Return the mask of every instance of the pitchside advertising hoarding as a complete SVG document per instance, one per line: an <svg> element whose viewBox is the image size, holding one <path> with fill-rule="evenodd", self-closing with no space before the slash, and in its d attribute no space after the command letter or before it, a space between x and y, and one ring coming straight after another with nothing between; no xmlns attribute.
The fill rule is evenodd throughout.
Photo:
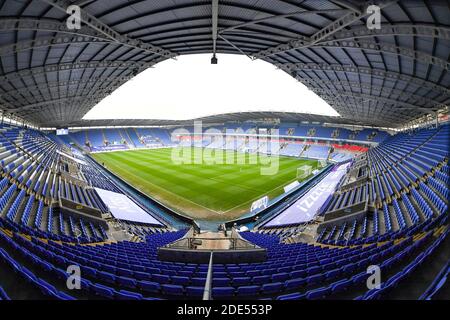
<svg viewBox="0 0 450 320"><path fill-rule="evenodd" d="M284 187L284 192L286 193L292 190L298 186L300 185L299 181L295 180L295 181L289 184Z"/></svg>
<svg viewBox="0 0 450 320"><path fill-rule="evenodd" d="M117 193L111 191L98 188L95 189L102 200L108 207L113 216L117 219L135 222L152 224L157 225L161 225L161 223L141 208L135 203L125 195Z"/></svg>
<svg viewBox="0 0 450 320"><path fill-rule="evenodd" d="M268 196L265 196L257 200L252 203L250 211L253 212L261 210L267 208L269 200Z"/></svg>

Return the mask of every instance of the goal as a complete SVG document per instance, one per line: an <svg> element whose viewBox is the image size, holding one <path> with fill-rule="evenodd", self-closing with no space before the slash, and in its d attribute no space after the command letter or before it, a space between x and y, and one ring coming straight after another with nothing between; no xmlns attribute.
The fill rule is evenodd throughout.
<svg viewBox="0 0 450 320"><path fill-rule="evenodd" d="M312 166L307 165L303 165L303 166L297 168L297 178L300 179L304 179L311 175L312 173Z"/></svg>

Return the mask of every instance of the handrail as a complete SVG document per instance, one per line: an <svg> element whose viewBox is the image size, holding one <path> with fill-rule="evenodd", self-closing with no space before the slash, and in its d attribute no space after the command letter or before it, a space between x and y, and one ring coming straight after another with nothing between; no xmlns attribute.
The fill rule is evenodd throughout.
<svg viewBox="0 0 450 320"><path fill-rule="evenodd" d="M240 250L255 249L260 247L244 239L240 238L219 238L197 237L184 237L170 244L166 245L167 248L176 248L180 249L181 248L190 249L194 248L194 241L198 240L213 241L228 241L231 243L230 250ZM241 242L246 245L237 245Z"/></svg>
<svg viewBox="0 0 450 320"><path fill-rule="evenodd" d="M212 281L213 267L213 251L211 251L209 264L208 268L208 272L205 284L203 296L203 300L211 300Z"/></svg>

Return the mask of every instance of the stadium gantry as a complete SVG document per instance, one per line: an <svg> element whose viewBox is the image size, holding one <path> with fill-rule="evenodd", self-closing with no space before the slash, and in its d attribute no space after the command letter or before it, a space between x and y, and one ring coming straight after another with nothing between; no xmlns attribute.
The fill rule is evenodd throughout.
<svg viewBox="0 0 450 320"><path fill-rule="evenodd" d="M443 290L448 272L448 248L449 142L448 105L450 97L450 8L447 0L388 0L367 2L347 0L264 1L66 0L0 0L0 163L0 299L10 299L228 299L448 299ZM218 135L173 135L175 128L192 125L192 121L158 120L82 120L83 116L101 100L133 77L165 60L184 54L211 53L211 63L220 63L220 54L239 54L269 62L307 86L340 114L336 117L284 112L246 112L214 115L198 119L222 132L233 130L233 140L221 140ZM229 154L272 158L274 154L282 156L284 168L270 183L241 165L225 167L171 168L165 159L172 149L221 150ZM78 269L80 288L69 288L67 280ZM381 283L375 287L366 286L373 272L381 272ZM59 136L53 131L68 128L69 132ZM145 170L138 160L151 159ZM233 197L247 192L245 202ZM213 211L222 218L204 218ZM275 128L280 131L276 140L270 134ZM225 219L227 211L237 216Z"/></svg>

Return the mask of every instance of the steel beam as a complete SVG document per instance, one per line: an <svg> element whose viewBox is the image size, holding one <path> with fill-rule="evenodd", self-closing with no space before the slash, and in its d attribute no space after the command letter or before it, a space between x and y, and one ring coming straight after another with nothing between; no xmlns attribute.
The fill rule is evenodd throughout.
<svg viewBox="0 0 450 320"><path fill-rule="evenodd" d="M450 62L444 59L439 58L435 56L408 48L394 45L389 43L384 43L370 42L350 40L345 40L341 41L335 41L323 42L317 45L317 47L326 48L334 48L357 49L372 51L395 54L396 55L416 60L416 61L437 66L446 70L450 70Z"/></svg>
<svg viewBox="0 0 450 320"><path fill-rule="evenodd" d="M382 102L388 105L393 105L400 106L397 108L404 110L412 110L421 111L424 113L434 114L436 111L430 108L425 108L408 103L388 98L370 95L362 93L346 92L332 92L340 96L349 97L354 99L369 100L377 102ZM323 88L315 87L314 90L319 92L322 94L330 94L330 90L327 90Z"/></svg>
<svg viewBox="0 0 450 320"><path fill-rule="evenodd" d="M123 69L137 69L142 70L151 67L160 61L155 59L149 62L131 61L103 61L81 62L54 64L19 70L15 72L11 72L0 76L0 82L11 82L28 77L38 76L46 73L70 71L84 69L102 69L106 68Z"/></svg>
<svg viewBox="0 0 450 320"><path fill-rule="evenodd" d="M15 90L0 92L0 96L9 96L13 97L16 95L20 95L24 97L30 97L35 98L35 94L42 96L42 92L46 92L51 93L51 89L58 89L62 87L67 88L71 86L83 86L91 84L94 84L99 81L104 85L110 82L114 81L118 81L125 82L134 77L130 75L128 76L120 76L116 77L112 76L104 77L94 77L87 79L65 81L49 82L42 85L30 86L19 88ZM59 91L55 93L61 93Z"/></svg>
<svg viewBox="0 0 450 320"><path fill-rule="evenodd" d="M61 45L79 44L100 43L104 44L105 43L116 44L105 38L93 38L92 36L84 35L65 35L61 34L53 37L37 38L38 39L20 41L16 43L0 46L0 55L4 56L8 54L13 54L21 51L52 46Z"/></svg>
<svg viewBox="0 0 450 320"><path fill-rule="evenodd" d="M374 68L357 66L333 64L319 63L283 63L273 62L273 64L279 68L290 72L298 70L306 70L330 72L341 72L363 74L369 75L383 79L396 80L403 81L409 83L435 91L445 95L450 95L450 89L435 83L419 78L387 70Z"/></svg>
<svg viewBox="0 0 450 320"><path fill-rule="evenodd" d="M125 35L122 35L111 28L107 25L102 22L82 9L80 9L81 15L81 21L102 34L116 43L124 46L131 47L142 50L146 52L157 54L163 56L167 58L172 58L178 55L177 54L166 49L142 41L138 39L132 39ZM40 0L66 13L68 7L72 5L71 1L63 0Z"/></svg>
<svg viewBox="0 0 450 320"><path fill-rule="evenodd" d="M280 45L265 49L253 55L255 59L259 59L274 55L275 54L296 49L312 46L331 36L346 27L358 21L369 14L365 11L369 5L365 5L361 11L351 11L319 30L309 37L302 36ZM398 0L381 1L378 5L381 9L386 7L398 1Z"/></svg>
<svg viewBox="0 0 450 320"><path fill-rule="evenodd" d="M272 15L259 19L253 20L235 25L221 30L218 33L223 34L234 30L253 25L279 19L293 17L297 17L306 15L329 14L348 12L348 10L340 9L329 9L325 10L307 10L297 11L289 13L276 15Z"/></svg>
<svg viewBox="0 0 450 320"><path fill-rule="evenodd" d="M383 93L387 95L397 95L397 99L402 98L405 100L411 99L415 100L414 104L422 105L431 104L439 108L445 106L445 103L413 94L409 92L407 92L393 88L387 87L383 87L360 83L361 82L356 82L340 80L310 79L305 78L301 77L301 82L313 86L322 83L328 86L333 86L335 89L337 84L342 87L356 88L362 91L362 89L373 91L377 91L381 94ZM336 91L339 93L342 91L340 89ZM377 98L379 96L373 95Z"/></svg>
<svg viewBox="0 0 450 320"><path fill-rule="evenodd" d="M379 29L368 29L366 25L352 26L348 29L342 30L331 35L319 42L319 43L323 42L341 40L345 40L389 36L416 36L437 38L446 40L450 40L450 28L445 26L439 26L427 24L397 24L395 25L382 23Z"/></svg>
<svg viewBox="0 0 450 320"><path fill-rule="evenodd" d="M82 26L81 29L68 29L66 24L56 19L40 18L42 19L23 17L25 18L14 18L6 17L4 18L0 18L0 31L9 31L13 30L24 31L22 30L29 31L27 30L36 31L44 31L61 33L77 35L83 35L90 36L94 38L105 39L112 41L104 35L97 31L87 26Z"/></svg>

